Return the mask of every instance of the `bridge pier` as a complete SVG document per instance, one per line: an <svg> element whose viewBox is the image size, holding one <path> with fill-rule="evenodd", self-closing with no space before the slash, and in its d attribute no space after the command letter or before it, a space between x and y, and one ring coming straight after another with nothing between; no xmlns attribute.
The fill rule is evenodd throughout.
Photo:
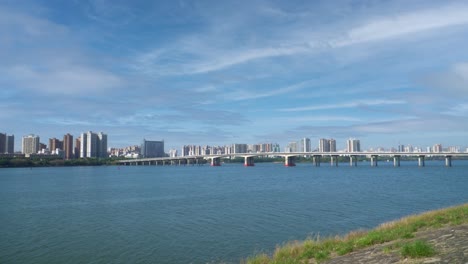
<svg viewBox="0 0 468 264"><path fill-rule="evenodd" d="M338 155L331 155L330 158L331 158L330 161L332 168L333 166L337 167L338 165Z"/></svg>
<svg viewBox="0 0 468 264"><path fill-rule="evenodd" d="M452 165L452 156L447 155L446 157L445 155L445 166L447 167L451 167Z"/></svg>
<svg viewBox="0 0 468 264"><path fill-rule="evenodd" d="M220 159L219 157L212 157L211 160L211 166L221 166Z"/></svg>
<svg viewBox="0 0 468 264"><path fill-rule="evenodd" d="M244 166L254 166L254 157L250 156L246 156L245 158L244 156Z"/></svg>
<svg viewBox="0 0 468 264"><path fill-rule="evenodd" d="M378 156L376 155L371 155L371 167L377 167L378 165Z"/></svg>
<svg viewBox="0 0 468 264"><path fill-rule="evenodd" d="M319 155L313 155L312 160L313 158L313 164L315 167L319 167L320 165L321 156Z"/></svg>
<svg viewBox="0 0 468 264"><path fill-rule="evenodd" d="M398 155L394 155L393 158L394 167L400 167L400 157L402 156Z"/></svg>
<svg viewBox="0 0 468 264"><path fill-rule="evenodd" d="M418 158L418 166L420 167L424 167L425 165L425 156L423 155L419 155Z"/></svg>
<svg viewBox="0 0 468 264"><path fill-rule="evenodd" d="M357 165L357 156L355 155L351 155L349 156L350 160L350 166L353 167L353 166L356 167Z"/></svg>
<svg viewBox="0 0 468 264"><path fill-rule="evenodd" d="M285 163L284 165L288 167L295 166L296 166L295 161L295 156L285 156Z"/></svg>

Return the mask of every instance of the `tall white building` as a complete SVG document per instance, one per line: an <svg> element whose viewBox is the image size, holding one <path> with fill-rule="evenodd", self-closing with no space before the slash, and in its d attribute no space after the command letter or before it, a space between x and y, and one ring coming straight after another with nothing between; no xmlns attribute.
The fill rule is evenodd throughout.
<svg viewBox="0 0 468 264"><path fill-rule="evenodd" d="M293 141L291 142L289 142L285 149L285 152L291 153L292 152L298 152L297 143L298 142Z"/></svg>
<svg viewBox="0 0 468 264"><path fill-rule="evenodd" d="M81 138L80 155L81 158L89 158L93 157L102 158L108 157L107 152L107 135L101 132L99 133L94 133L91 131L81 134Z"/></svg>
<svg viewBox="0 0 468 264"><path fill-rule="evenodd" d="M300 143L300 147L299 151L302 152L310 152L311 150L311 140L308 138L305 138L301 139Z"/></svg>
<svg viewBox="0 0 468 264"><path fill-rule="evenodd" d="M319 140L319 152L330 152L330 140L328 139L323 138Z"/></svg>
<svg viewBox="0 0 468 264"><path fill-rule="evenodd" d="M443 152L442 151L442 145L440 144L435 144L432 149L432 152L437 153Z"/></svg>
<svg viewBox="0 0 468 264"><path fill-rule="evenodd" d="M361 151L360 146L360 140L352 138L351 138L347 140L347 152L359 152Z"/></svg>
<svg viewBox="0 0 468 264"><path fill-rule="evenodd" d="M319 140L319 152L336 152L336 140L334 139L327 139L323 138Z"/></svg>
<svg viewBox="0 0 468 264"><path fill-rule="evenodd" d="M29 157L30 154L34 154L38 153L40 145L40 140L39 136L36 136L32 134L33 135L24 136L22 139L22 153Z"/></svg>

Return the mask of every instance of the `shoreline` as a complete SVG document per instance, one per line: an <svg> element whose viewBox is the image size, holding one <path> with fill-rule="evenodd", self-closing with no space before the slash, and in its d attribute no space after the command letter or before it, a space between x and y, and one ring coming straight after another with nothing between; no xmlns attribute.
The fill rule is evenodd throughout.
<svg viewBox="0 0 468 264"><path fill-rule="evenodd" d="M312 238L302 241L291 241L276 247L273 253L269 254L264 253L248 258L240 263L254 264L285 263L388 263L389 259L393 263L401 261L405 263L412 263L413 259L420 261L425 258L433 258L437 264L440 259L450 259L449 263L457 263L460 259L467 261L463 254L468 248L468 235L464 236L458 233L468 233L468 212L468 203L441 209L438 209L404 217L400 219L384 223L371 230L360 230L352 231L343 236L336 236L323 239L317 238ZM409 248L415 243L419 243L428 249L424 255L413 257L405 255L404 249ZM444 239L455 238L461 248L455 252L445 249ZM430 238L438 235L439 241Z"/></svg>

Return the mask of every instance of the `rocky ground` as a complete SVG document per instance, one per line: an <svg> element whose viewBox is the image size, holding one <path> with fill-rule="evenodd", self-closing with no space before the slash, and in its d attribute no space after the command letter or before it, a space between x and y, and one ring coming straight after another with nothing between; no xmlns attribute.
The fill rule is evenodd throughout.
<svg viewBox="0 0 468 264"><path fill-rule="evenodd" d="M468 264L468 224L458 226L446 227L434 230L420 231L416 233L414 238L404 242L416 240L423 240L431 244L436 251L436 256L425 258L404 258L400 253L400 249L394 245L402 241L394 241L357 251L344 256L338 256L324 262L328 264L335 263L337 264L350 263L376 264L391 263L442 263Z"/></svg>

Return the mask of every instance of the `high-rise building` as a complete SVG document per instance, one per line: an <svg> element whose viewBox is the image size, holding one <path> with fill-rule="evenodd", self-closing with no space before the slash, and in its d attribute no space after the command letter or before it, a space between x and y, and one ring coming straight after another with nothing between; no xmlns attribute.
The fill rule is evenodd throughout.
<svg viewBox="0 0 468 264"><path fill-rule="evenodd" d="M0 133L0 154L2 154L6 153L6 154L10 153L14 153L14 135L9 136L5 133Z"/></svg>
<svg viewBox="0 0 468 264"><path fill-rule="evenodd" d="M143 158L163 157L165 156L164 147L164 141L152 141L144 139L143 140L141 147L141 153L140 153Z"/></svg>
<svg viewBox="0 0 468 264"><path fill-rule="evenodd" d="M436 153L438 153L442 152L442 145L440 144L435 144L433 147L432 151Z"/></svg>
<svg viewBox="0 0 468 264"><path fill-rule="evenodd" d="M334 139L329 139L329 144L330 152L336 152L336 140Z"/></svg>
<svg viewBox="0 0 468 264"><path fill-rule="evenodd" d="M104 158L110 157L109 156L107 152L107 134L102 133L104 132L100 132L97 134L98 140L98 146L97 157Z"/></svg>
<svg viewBox="0 0 468 264"><path fill-rule="evenodd" d="M336 152L336 140L334 139L327 139L323 138L319 140L319 152Z"/></svg>
<svg viewBox="0 0 468 264"><path fill-rule="evenodd" d="M79 158L80 157L81 143L81 137L78 137L75 141L74 156L75 158Z"/></svg>
<svg viewBox="0 0 468 264"><path fill-rule="evenodd" d="M63 142L64 158L67 160L72 159L74 158L73 153L73 136L68 133L65 136L64 134Z"/></svg>
<svg viewBox="0 0 468 264"><path fill-rule="evenodd" d="M57 149L63 150L63 142L56 138L52 138L50 139L49 140L49 149L51 152L56 150Z"/></svg>
<svg viewBox="0 0 468 264"><path fill-rule="evenodd" d="M289 142L285 149L285 152L290 152L288 153L294 152L298 152L297 143L298 142L292 141L290 142Z"/></svg>
<svg viewBox="0 0 468 264"><path fill-rule="evenodd" d="M247 153L247 144L232 144L232 152L233 154L242 153Z"/></svg>
<svg viewBox="0 0 468 264"><path fill-rule="evenodd" d="M330 140L323 138L319 140L319 152L330 152Z"/></svg>
<svg viewBox="0 0 468 264"><path fill-rule="evenodd" d="M39 151L40 147L40 137L32 134L31 135L25 136L22 139L22 153L28 156L31 154L35 154Z"/></svg>
<svg viewBox="0 0 468 264"><path fill-rule="evenodd" d="M8 153L6 152L7 146L7 134L5 133L0 133L0 154Z"/></svg>
<svg viewBox="0 0 468 264"><path fill-rule="evenodd" d="M311 140L308 138L303 138L302 140L301 138L300 145L300 152L310 152L311 150Z"/></svg>
<svg viewBox="0 0 468 264"><path fill-rule="evenodd" d="M8 136L7 134L6 141L6 151L4 152L11 154L15 153L14 152L14 135L13 135Z"/></svg>
<svg viewBox="0 0 468 264"><path fill-rule="evenodd" d="M352 138L351 138L347 140L347 152L359 152L361 151L360 146L360 140Z"/></svg>
<svg viewBox="0 0 468 264"><path fill-rule="evenodd" d="M0 154L6 153L7 143L7 135L3 133L0 133Z"/></svg>
<svg viewBox="0 0 468 264"><path fill-rule="evenodd" d="M80 158L87 158L92 157L103 158L108 157L107 152L107 135L101 132L97 134L92 132L91 130L86 133L81 133L80 152Z"/></svg>

